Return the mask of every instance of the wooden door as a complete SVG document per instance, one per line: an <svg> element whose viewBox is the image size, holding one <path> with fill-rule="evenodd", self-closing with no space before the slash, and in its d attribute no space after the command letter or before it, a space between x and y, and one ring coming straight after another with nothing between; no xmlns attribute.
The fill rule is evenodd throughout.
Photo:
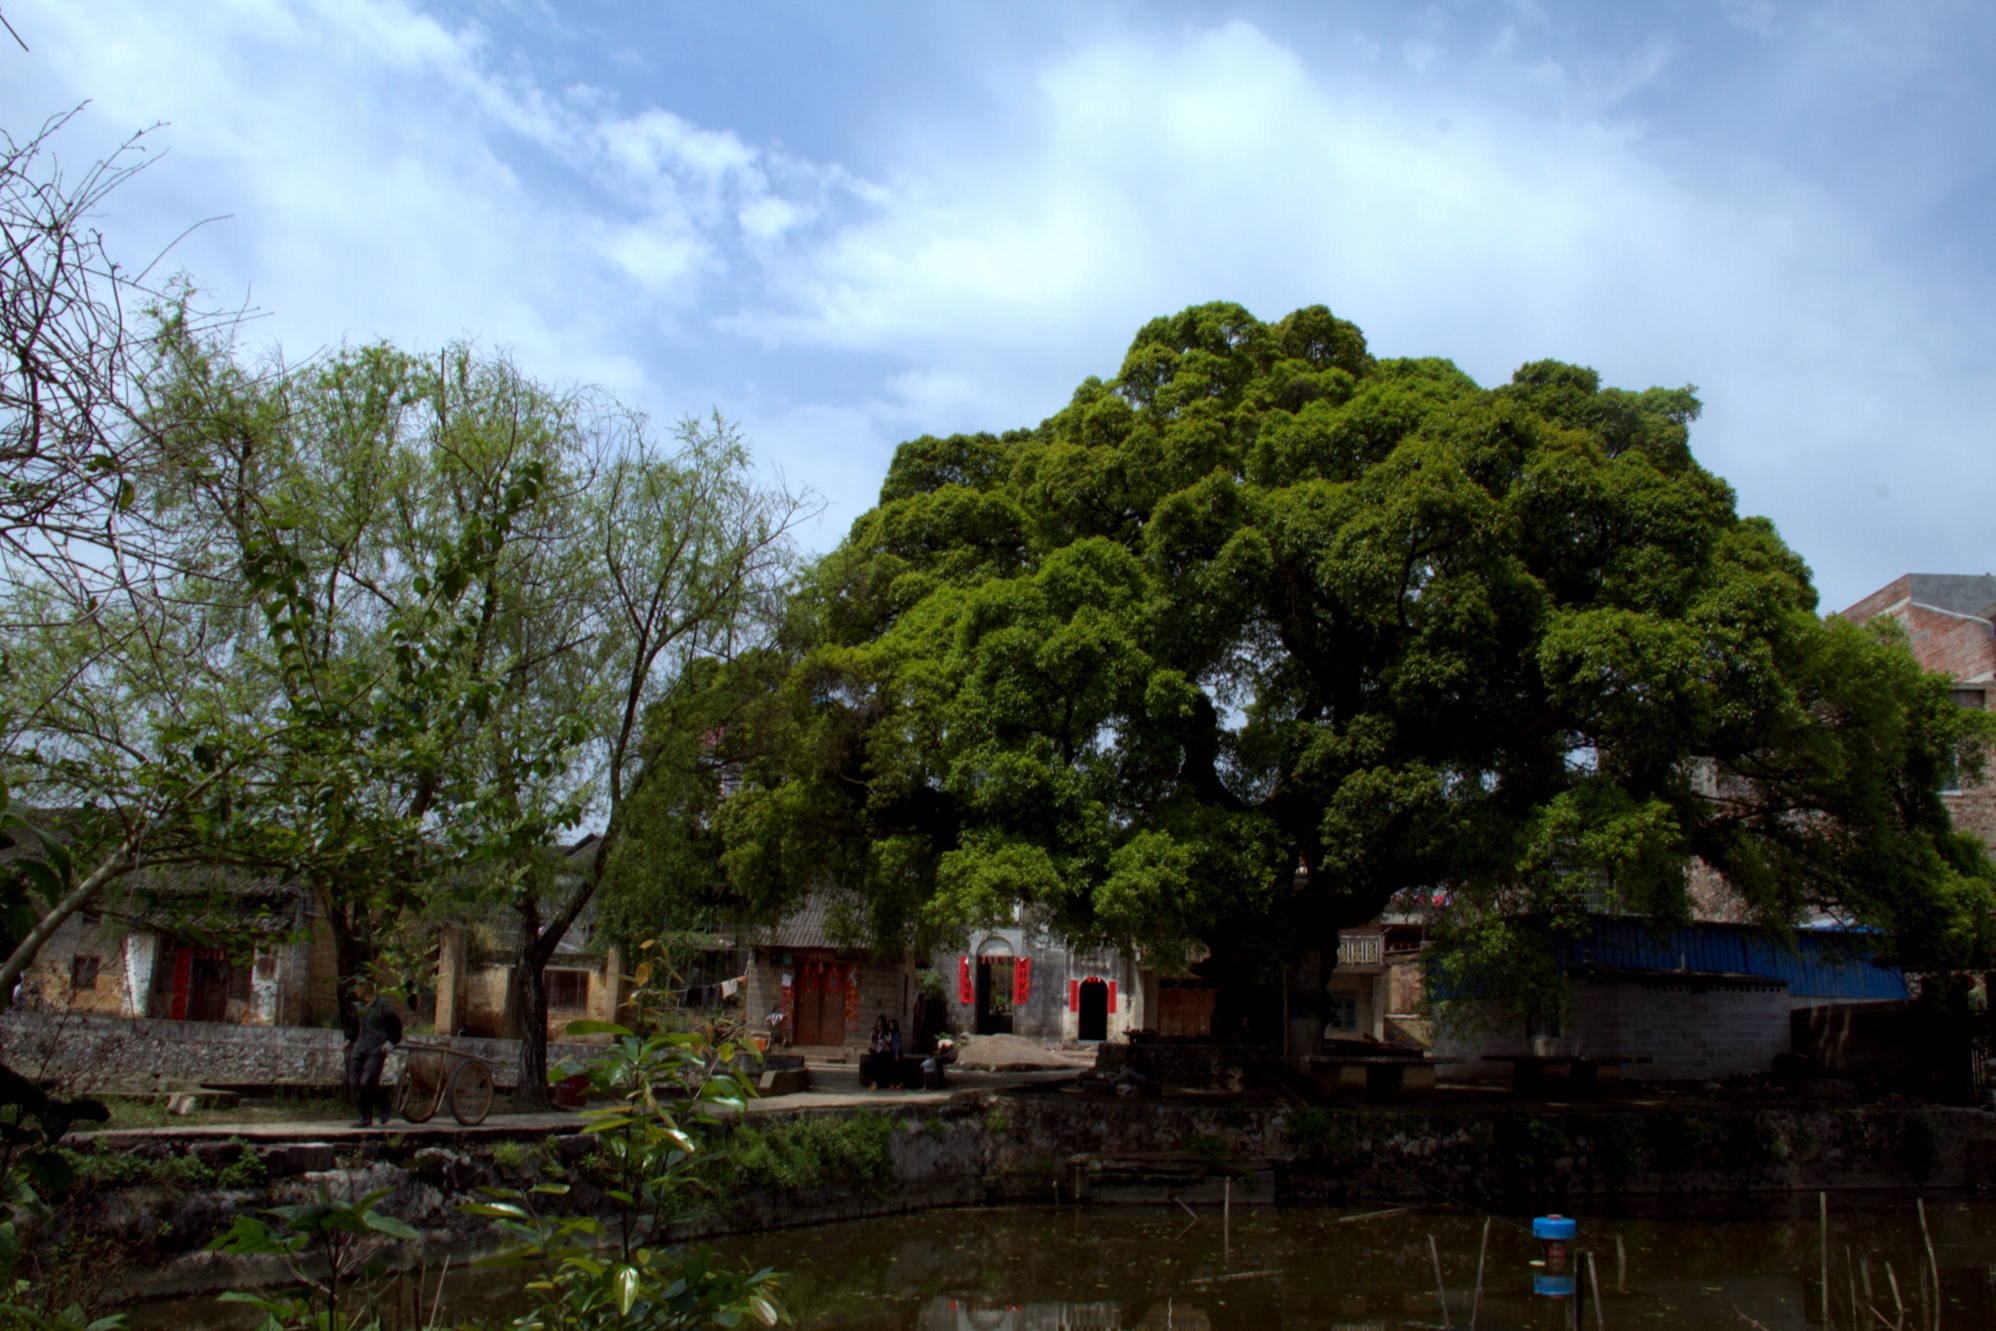
<svg viewBox="0 0 1996 1331"><path fill-rule="evenodd" d="M844 1043L845 975L844 968L833 963L812 961L804 963L797 972L796 1021L796 1043L807 1045L840 1045Z"/></svg>
<svg viewBox="0 0 1996 1331"><path fill-rule="evenodd" d="M225 953L219 949L180 944L174 951L172 966L172 984L169 1016L176 1020L218 1022L225 1020L231 991L232 969Z"/></svg>

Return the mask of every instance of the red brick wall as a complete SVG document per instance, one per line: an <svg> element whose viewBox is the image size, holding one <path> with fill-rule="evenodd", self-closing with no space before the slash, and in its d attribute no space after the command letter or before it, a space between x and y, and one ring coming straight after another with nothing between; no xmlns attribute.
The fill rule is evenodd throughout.
<svg viewBox="0 0 1996 1331"><path fill-rule="evenodd" d="M1909 577L1903 576L1842 612L1842 617L1861 624L1881 614L1890 614L1906 628L1914 655L1925 669L1946 672L1956 679L1979 679L1996 670L1996 631L1987 620L1928 607L1909 600Z"/></svg>
<svg viewBox="0 0 1996 1331"><path fill-rule="evenodd" d="M1910 598L1910 575L1903 575L1884 587L1862 599L1841 613L1841 617L1860 624Z"/></svg>
<svg viewBox="0 0 1996 1331"><path fill-rule="evenodd" d="M1996 631L1987 620L1935 610L1915 603L1895 615L1906 626L1914 655L1925 669L1944 672L1957 679L1974 679L1986 677L1996 665Z"/></svg>

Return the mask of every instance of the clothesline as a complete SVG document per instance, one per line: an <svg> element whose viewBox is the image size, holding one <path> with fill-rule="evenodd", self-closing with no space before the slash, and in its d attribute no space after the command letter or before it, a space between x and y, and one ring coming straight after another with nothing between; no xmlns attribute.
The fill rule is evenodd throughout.
<svg viewBox="0 0 1996 1331"><path fill-rule="evenodd" d="M691 986L676 995L685 1007L692 1008L711 1006L734 996L747 978L746 974L712 984Z"/></svg>

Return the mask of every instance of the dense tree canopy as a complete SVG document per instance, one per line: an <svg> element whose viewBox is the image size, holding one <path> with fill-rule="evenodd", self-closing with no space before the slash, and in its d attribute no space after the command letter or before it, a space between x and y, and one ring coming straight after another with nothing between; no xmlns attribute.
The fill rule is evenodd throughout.
<svg viewBox="0 0 1996 1331"><path fill-rule="evenodd" d="M1444 359L1375 360L1357 328L1317 306L1265 324L1235 304L1210 303L1143 326L1113 381L1086 380L1063 410L1030 431L911 440L898 450L875 507L818 566L794 613L795 665L758 732L738 731L749 787L721 809L728 872L738 891L767 908L814 884L862 895L882 938L946 937L1029 904L1067 935L1122 944L1159 959L1207 952L1222 975L1263 976L1416 888L1467 916L1576 908L1592 892L1665 921L1684 917L1693 862L1717 869L1745 909L1782 922L1817 909L1895 932L1908 953L1944 965L1979 960L1989 941L1989 871L1978 845L1953 833L1937 793L1958 749L1974 761L1976 725L1885 631L1818 617L1808 571L1766 520L1737 515L1732 490L1691 456L1692 389L1603 389L1594 371L1546 360L1487 390Z"/></svg>

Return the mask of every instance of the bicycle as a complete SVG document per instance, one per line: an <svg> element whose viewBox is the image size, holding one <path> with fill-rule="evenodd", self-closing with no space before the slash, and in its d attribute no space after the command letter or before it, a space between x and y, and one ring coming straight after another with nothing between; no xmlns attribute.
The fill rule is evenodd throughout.
<svg viewBox="0 0 1996 1331"><path fill-rule="evenodd" d="M405 1064L398 1086L396 1108L411 1123L425 1123L441 1109L447 1096L452 1116L463 1126L475 1126L485 1121L494 1097L494 1082L489 1064L481 1059L446 1046L404 1042Z"/></svg>

